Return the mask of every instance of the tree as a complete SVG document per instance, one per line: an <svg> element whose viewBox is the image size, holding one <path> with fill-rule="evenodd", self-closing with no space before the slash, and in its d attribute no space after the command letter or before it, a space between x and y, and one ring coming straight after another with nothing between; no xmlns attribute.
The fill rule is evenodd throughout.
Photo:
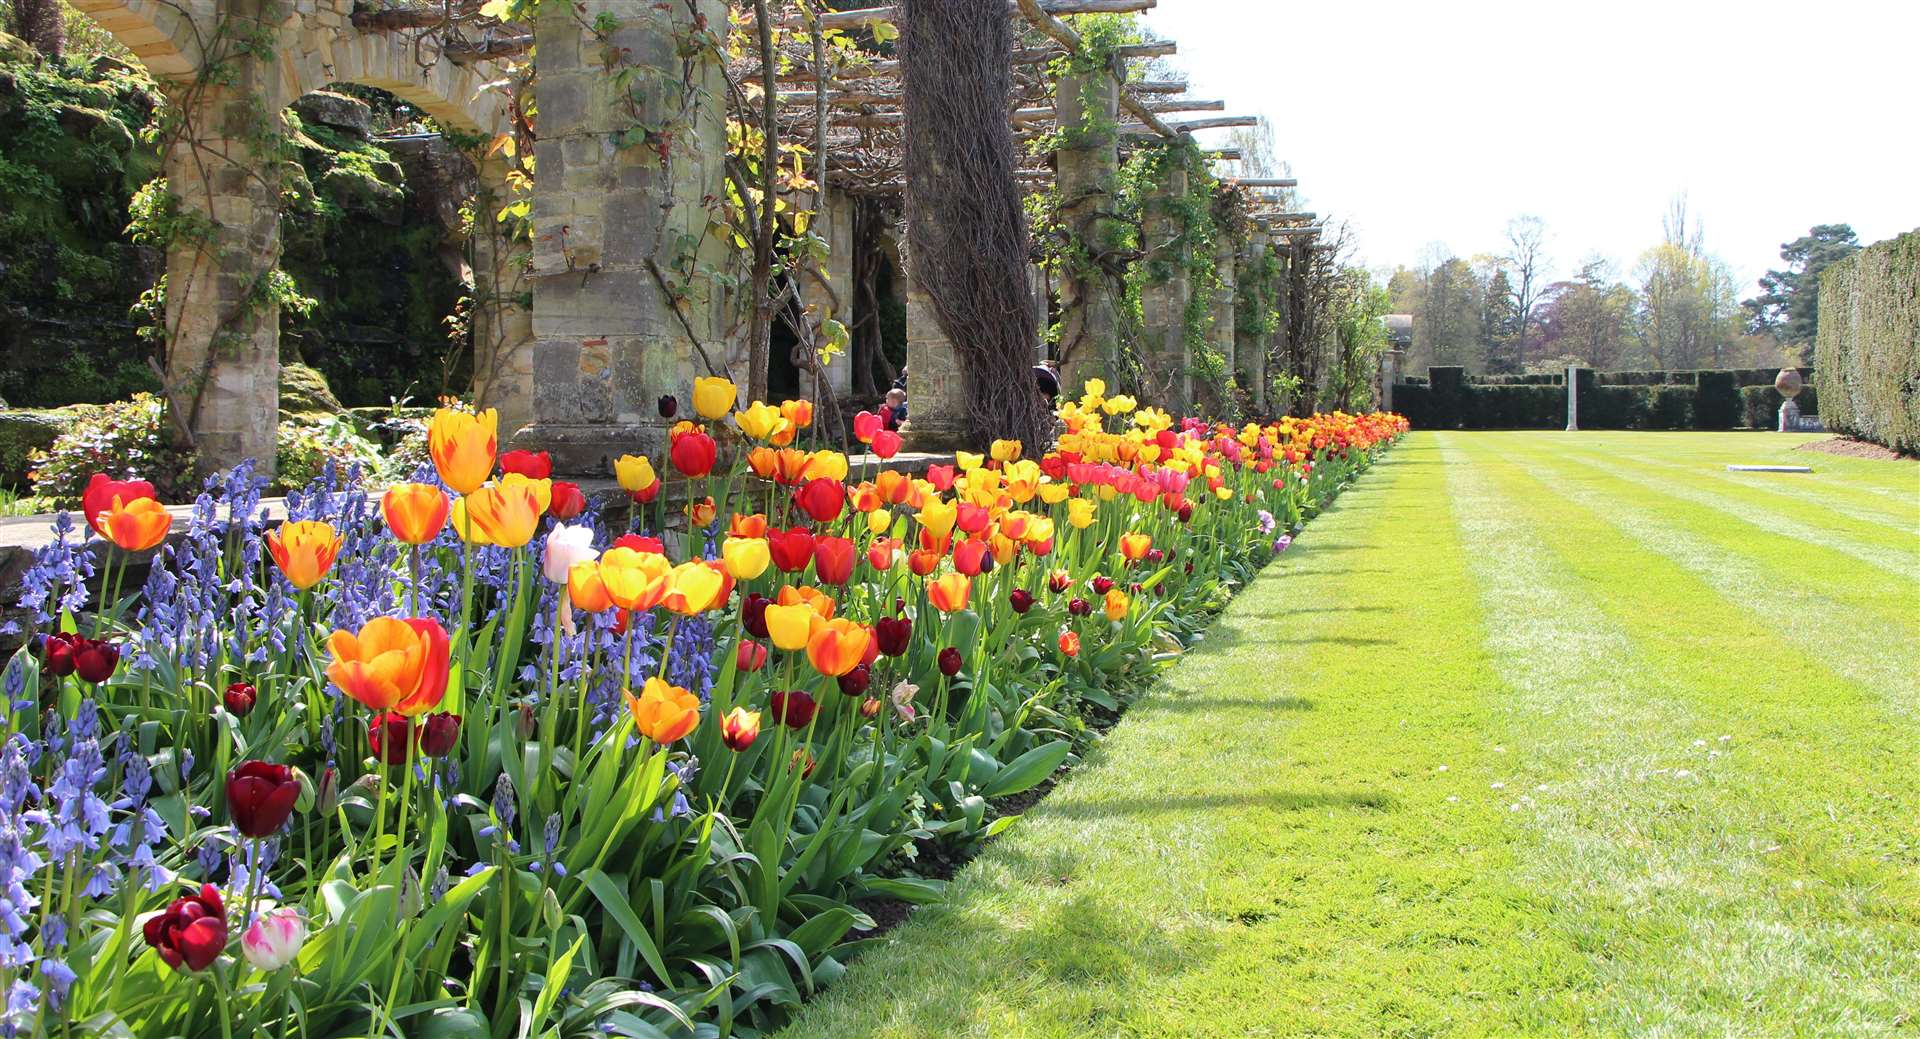
<svg viewBox="0 0 1920 1039"><path fill-rule="evenodd" d="M62 56L65 42L64 10L62 0L12 0L5 24L7 31L23 40L49 58L57 59Z"/></svg>
<svg viewBox="0 0 1920 1039"><path fill-rule="evenodd" d="M1614 280L1607 260L1596 258L1585 262L1574 279L1554 283L1544 288L1538 318L1539 335L1526 362L1529 367L1553 369L1573 362L1599 369L1618 368L1624 360L1629 349L1630 323L1637 302L1633 290Z"/></svg>
<svg viewBox="0 0 1920 1039"><path fill-rule="evenodd" d="M1549 262L1544 249L1546 234L1544 222L1538 216L1522 215L1510 221L1507 228L1509 250L1503 260L1512 273L1508 291L1511 297L1515 323L1513 356L1517 358L1526 354L1529 335L1543 288L1547 281Z"/></svg>
<svg viewBox="0 0 1920 1039"><path fill-rule="evenodd" d="M1759 279L1760 294L1742 303L1748 315L1747 328L1753 334L1770 333L1785 346L1811 350L1815 340L1820 273L1832 264L1861 249L1854 231L1848 224L1816 225L1806 235L1781 246L1780 258L1788 264L1784 270L1770 270Z"/></svg>
<svg viewBox="0 0 1920 1039"><path fill-rule="evenodd" d="M1723 366L1739 329L1733 276L1725 263L1705 251L1703 230L1697 218L1689 228L1685 194L1674 198L1663 222L1664 242L1643 253L1636 271L1641 285L1637 329L1647 365L1655 368L1674 369Z"/></svg>
<svg viewBox="0 0 1920 1039"><path fill-rule="evenodd" d="M1504 266L1494 265L1490 277L1485 278L1480 311L1481 345L1487 371L1491 373L1517 373L1523 368L1520 332L1522 321L1518 301L1519 295L1513 287Z"/></svg>
<svg viewBox="0 0 1920 1039"><path fill-rule="evenodd" d="M1322 400L1333 409L1348 411L1370 404L1373 378L1378 369L1378 357L1387 348L1387 334L1381 318L1389 312L1390 298L1387 288L1374 284L1367 270L1343 265L1333 279L1329 303L1332 331L1332 359Z"/></svg>
<svg viewBox="0 0 1920 1039"><path fill-rule="evenodd" d="M1484 364L1480 322L1482 293L1479 281L1467 261L1455 256L1447 256L1434 265L1426 279L1414 323L1415 353L1431 365L1459 365L1479 370Z"/></svg>

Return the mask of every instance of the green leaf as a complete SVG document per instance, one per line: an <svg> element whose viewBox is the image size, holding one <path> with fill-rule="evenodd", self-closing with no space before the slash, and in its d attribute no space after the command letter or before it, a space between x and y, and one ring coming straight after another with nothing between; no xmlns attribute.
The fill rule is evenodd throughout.
<svg viewBox="0 0 1920 1039"><path fill-rule="evenodd" d="M982 795L989 798L1004 796L1028 790L1045 780L1064 762L1071 751L1069 741L1060 740L1031 749L1001 769L981 790Z"/></svg>
<svg viewBox="0 0 1920 1039"><path fill-rule="evenodd" d="M624 893L612 879L598 869L588 869L581 875L589 889L639 951L649 967L663 984L671 984L670 975L652 937L633 910Z"/></svg>

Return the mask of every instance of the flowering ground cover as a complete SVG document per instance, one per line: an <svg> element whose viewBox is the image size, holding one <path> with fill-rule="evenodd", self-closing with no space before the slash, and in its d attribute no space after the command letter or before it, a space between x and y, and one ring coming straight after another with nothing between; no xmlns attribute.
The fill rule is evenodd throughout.
<svg viewBox="0 0 1920 1039"><path fill-rule="evenodd" d="M1810 455L1792 447L1812 438L1745 433L1415 433L1365 475L1242 595L1086 763L960 874L946 904L922 911L802 1014L782 1037L1231 1037L1301 1035L1904 1035L1920 995L1920 788L1912 781L1920 703L1920 465ZM1813 464L1813 475L1727 473L1727 463Z"/></svg>
<svg viewBox="0 0 1920 1039"><path fill-rule="evenodd" d="M1062 408L1058 447L1035 459L1007 440L912 478L809 443L809 404L735 406L734 386L702 378L663 458L617 460L626 502L597 511L538 454L499 451L493 414L443 409L428 430L432 467L376 494L335 470L287 501L285 524L259 518L260 483L243 469L209 483L181 537L138 473L100 473L24 580L33 626L4 668L7 731L0 752L0 1029L12 1034L558 1036L764 1035L878 941L870 907L939 902L946 886L918 857L948 860L1017 827L1008 806L1084 755L1106 723L1199 638L1219 608L1406 429L1399 417L1330 415L1235 428L1177 419L1096 387ZM883 460L898 451L898 437L863 415L854 431Z"/></svg>

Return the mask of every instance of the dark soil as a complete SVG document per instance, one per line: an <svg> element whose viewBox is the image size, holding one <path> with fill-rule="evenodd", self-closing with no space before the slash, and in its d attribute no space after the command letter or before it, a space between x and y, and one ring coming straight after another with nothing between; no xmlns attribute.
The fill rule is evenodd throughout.
<svg viewBox="0 0 1920 1039"><path fill-rule="evenodd" d="M1916 457L1902 454L1877 443L1850 437L1836 437L1831 439L1802 444L1796 449L1814 451L1842 456L1891 461L1917 461Z"/></svg>

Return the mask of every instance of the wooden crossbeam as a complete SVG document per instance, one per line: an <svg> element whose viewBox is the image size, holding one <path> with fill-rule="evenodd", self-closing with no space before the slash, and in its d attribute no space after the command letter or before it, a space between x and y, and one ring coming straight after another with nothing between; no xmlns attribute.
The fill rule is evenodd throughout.
<svg viewBox="0 0 1920 1039"><path fill-rule="evenodd" d="M1137 93L1178 93L1188 89L1187 81L1165 80L1142 80L1128 82L1127 87Z"/></svg>
<svg viewBox="0 0 1920 1039"><path fill-rule="evenodd" d="M1051 14L1070 14L1132 13L1149 10L1156 6L1158 0L1042 0L1042 7ZM893 5L848 10L823 12L817 16L821 28L845 30L862 28L879 23L897 23L898 7ZM794 15L775 23L786 29L803 29L806 25L805 17ZM1009 2L1008 9L1010 16L1019 12L1018 4Z"/></svg>
<svg viewBox="0 0 1920 1039"><path fill-rule="evenodd" d="M1298 186L1297 178L1236 178L1230 177L1225 179L1230 183L1240 187L1251 188L1293 188Z"/></svg>
<svg viewBox="0 0 1920 1039"><path fill-rule="evenodd" d="M1122 135L1135 137L1152 136L1173 136L1198 130L1258 125L1258 116L1229 116L1228 117L1208 118L1159 123L1123 124L1119 129Z"/></svg>
<svg viewBox="0 0 1920 1039"><path fill-rule="evenodd" d="M1066 48L1069 53L1078 53L1082 47L1082 42L1077 32L1046 9L1039 0L1017 0L1019 8L1034 26ZM1177 135L1137 98L1123 88L1119 93L1119 104L1159 136L1171 138ZM1116 48L1116 53L1126 48Z"/></svg>
<svg viewBox="0 0 1920 1039"><path fill-rule="evenodd" d="M1225 111L1226 104L1224 100L1176 100L1172 101L1142 102L1148 111L1159 113L1170 113L1190 111Z"/></svg>

